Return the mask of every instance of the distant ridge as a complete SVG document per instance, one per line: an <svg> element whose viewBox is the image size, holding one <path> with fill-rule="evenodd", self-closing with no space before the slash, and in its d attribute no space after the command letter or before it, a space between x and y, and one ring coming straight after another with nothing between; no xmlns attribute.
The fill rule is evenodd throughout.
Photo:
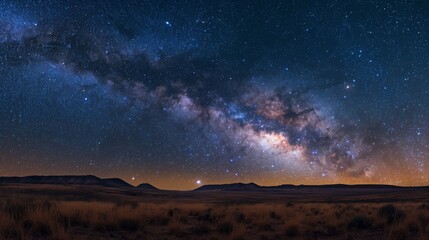
<svg viewBox="0 0 429 240"><path fill-rule="evenodd" d="M109 187L123 188L124 187L128 188L133 186L118 178L112 178L102 179L92 175L65 175L63 176L37 176L15 177L0 177L0 184L43 184L66 185L89 185Z"/></svg>
<svg viewBox="0 0 429 240"><path fill-rule="evenodd" d="M205 185L198 188L193 191L260 191L269 190L267 191L273 190L298 189L309 189L313 188L322 189L388 189L411 188L427 188L425 187L405 187L392 185L380 184L357 184L353 185L341 184L314 185L298 185L286 184L275 186L261 186L256 184L252 182L253 183L243 183L221 184Z"/></svg>
<svg viewBox="0 0 429 240"><path fill-rule="evenodd" d="M273 186L268 186L263 188L273 189L277 189L298 188L349 188L347 189L356 188L404 188L404 187L392 185L382 184L354 184L350 185L346 184L336 184L316 185L301 185L283 184L285 185Z"/></svg>

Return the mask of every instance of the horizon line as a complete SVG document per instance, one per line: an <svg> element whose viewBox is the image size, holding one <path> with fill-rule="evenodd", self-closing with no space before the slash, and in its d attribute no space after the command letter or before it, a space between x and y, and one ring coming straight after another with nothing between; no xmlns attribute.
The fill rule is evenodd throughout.
<svg viewBox="0 0 429 240"><path fill-rule="evenodd" d="M55 175L57 174L46 175L40 174L41 175L34 174L36 175L14 175L8 176L0 175L0 178L15 178L38 177L95 177L101 180L118 179L126 183L131 186L136 188L140 185L144 184L148 184L154 187L158 190L173 191L193 191L205 186L218 186L227 185L242 184L246 185L253 184L259 187L264 187L268 188L273 187L289 186L300 187L316 187L341 185L346 186L384 186L389 187L408 188L412 188L429 187L429 185L399 185L384 183L353 183L353 184L337 182L338 183L314 184L303 184L283 183L276 185L262 185L257 183L253 181L247 182L239 182L217 183L212 183L202 184L194 188L186 190L187 189L168 189L160 188L153 184L149 182L141 182L137 184L132 183L119 177L109 177L103 178L96 175L90 174L83 174L79 175L73 174Z"/></svg>

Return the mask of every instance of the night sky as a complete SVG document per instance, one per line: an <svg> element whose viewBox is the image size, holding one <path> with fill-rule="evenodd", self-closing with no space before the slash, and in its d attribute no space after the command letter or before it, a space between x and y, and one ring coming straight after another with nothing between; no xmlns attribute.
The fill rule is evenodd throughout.
<svg viewBox="0 0 429 240"><path fill-rule="evenodd" d="M252 182L263 185L345 183L377 183L403 185L429 185L429 3L425 1L286 0L282 1L129 1L24 1L0 0L0 176L92 174L102 177L119 177L135 185L145 181L164 189L192 189L208 183Z"/></svg>

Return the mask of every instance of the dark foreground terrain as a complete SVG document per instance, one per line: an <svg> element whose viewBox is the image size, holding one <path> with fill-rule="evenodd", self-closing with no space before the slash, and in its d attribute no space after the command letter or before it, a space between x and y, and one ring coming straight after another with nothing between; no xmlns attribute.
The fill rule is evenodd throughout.
<svg viewBox="0 0 429 240"><path fill-rule="evenodd" d="M101 180L92 176L74 178L22 179L0 178L0 239L220 239L389 239L429 239L429 187L407 188L376 185L353 185L295 186L261 187L255 184L237 184L204 186L193 191L161 191L147 184L135 188L117 179Z"/></svg>

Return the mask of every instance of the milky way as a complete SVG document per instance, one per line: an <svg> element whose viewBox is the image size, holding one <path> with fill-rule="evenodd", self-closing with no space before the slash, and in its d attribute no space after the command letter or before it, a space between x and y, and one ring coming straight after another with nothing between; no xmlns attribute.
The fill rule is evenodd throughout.
<svg viewBox="0 0 429 240"><path fill-rule="evenodd" d="M269 2L155 1L95 1L90 3L55 1L1 1L0 6L0 119L0 175L52 174L91 174L120 177L135 184L144 181L165 188L188 189L203 183L244 182L252 181L260 184L377 183L424 185L428 180L429 135L427 122L429 118L428 43L429 7L422 3L410 1L377 1L371 2L339 1L273 1Z"/></svg>

